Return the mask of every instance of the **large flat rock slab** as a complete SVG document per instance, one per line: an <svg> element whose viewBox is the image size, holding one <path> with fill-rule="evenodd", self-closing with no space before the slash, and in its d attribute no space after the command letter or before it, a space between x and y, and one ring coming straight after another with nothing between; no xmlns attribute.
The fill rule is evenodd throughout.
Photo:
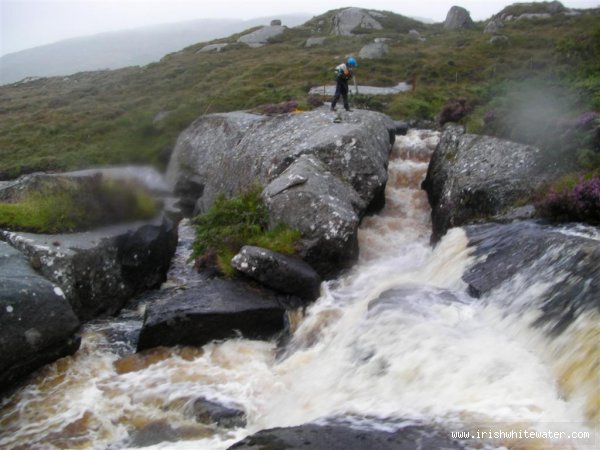
<svg viewBox="0 0 600 450"><path fill-rule="evenodd" d="M137 347L138 351L158 346L173 346L178 345L201 346L215 340L222 340L241 336L251 339L271 339L284 330L286 310L281 300L286 300L267 290L251 286L242 281L215 278L206 279L185 290L151 305L147 308Z"/></svg>
<svg viewBox="0 0 600 450"><path fill-rule="evenodd" d="M37 272L60 288L80 320L85 321L97 316L115 314L129 298L145 290L158 287L164 281L177 244L177 224L166 217L158 217L153 220L110 226L86 232L53 235L13 232L0 230L0 240L5 241L26 255Z"/></svg>

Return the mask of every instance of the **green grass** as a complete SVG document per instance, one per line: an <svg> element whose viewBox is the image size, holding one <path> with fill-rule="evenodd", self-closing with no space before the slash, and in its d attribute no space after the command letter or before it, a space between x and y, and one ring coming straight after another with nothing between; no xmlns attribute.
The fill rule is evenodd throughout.
<svg viewBox="0 0 600 450"><path fill-rule="evenodd" d="M309 87L332 83L332 68L349 54L358 55L362 46L378 37L391 37L389 56L376 60L360 60L356 76L360 84L391 86L401 81L416 80L416 90L379 99L357 98L357 104L389 114L394 119L433 119L447 100L464 96L475 109L471 125L479 125L478 131L509 137L508 128L488 130L480 120L487 111L500 105L510 114L511 86L527 85L529 79L561 86L570 96L565 116L600 107L600 14L597 9L577 17L558 16L548 20L507 22L502 31L511 41L505 48L489 45L490 36L482 33L483 22L473 30L447 31L436 25L425 25L394 14L384 20L385 29L355 36L329 36L325 45L305 49L304 42L310 36L327 34L332 12L308 22L305 26L289 30L265 47L254 49L235 43L237 36L217 41L231 43L222 53L196 53L205 43L194 45L145 67L83 73L0 87L0 179L10 179L24 173L41 170L61 171L93 166L134 163L149 164L164 170L178 134L201 114L255 108L260 105L296 99L302 106L308 104L307 94ZM408 37L407 30L417 28L427 41L417 41ZM157 114L169 113L159 121ZM324 28L317 31L320 19Z"/></svg>
<svg viewBox="0 0 600 450"><path fill-rule="evenodd" d="M246 192L228 199L224 195L219 196L207 212L195 218L196 236L193 246L192 258L205 257L209 254L215 254L217 267L220 272L230 277L236 272L231 266L230 261L244 245L254 245L285 254L292 254L296 252L296 244L300 237L300 233L285 226L279 225L269 228L269 212L261 197L262 187L255 186Z"/></svg>
<svg viewBox="0 0 600 450"><path fill-rule="evenodd" d="M120 181L95 179L82 183L62 177L51 184L29 192L14 201L0 203L0 228L40 233L59 233L81 231L107 224L152 218L158 212L158 205L148 192L136 185Z"/></svg>

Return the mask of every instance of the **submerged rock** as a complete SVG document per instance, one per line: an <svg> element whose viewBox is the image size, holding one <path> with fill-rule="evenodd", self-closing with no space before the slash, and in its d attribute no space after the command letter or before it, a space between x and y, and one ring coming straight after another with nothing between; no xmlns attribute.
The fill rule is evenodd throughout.
<svg viewBox="0 0 600 450"><path fill-rule="evenodd" d="M219 403L208 400L204 398L198 398L193 401L190 412L198 422L209 424L214 423L224 428L233 428L246 426L246 417L245 413L241 408L235 407L229 407Z"/></svg>
<svg viewBox="0 0 600 450"><path fill-rule="evenodd" d="M151 422L136 430L132 435L124 444L124 446L138 448L148 447L165 442L176 442L182 439L181 433L165 420Z"/></svg>
<svg viewBox="0 0 600 450"><path fill-rule="evenodd" d="M72 354L79 348L80 338L75 334L79 326L79 322L60 288L36 273L22 254L4 242L0 242L0 391L7 388L24 376L44 365L62 357Z"/></svg>
<svg viewBox="0 0 600 450"><path fill-rule="evenodd" d="M569 225L559 227L526 221L509 224L490 224L470 226L466 228L470 246L474 248L475 263L464 273L463 280L468 283L470 293L477 297L485 295L517 275L524 276L529 287L535 283L548 284L543 303L538 306L543 313L538 323L550 323L552 331L560 331L579 315L581 311L589 309L600 310L600 228Z"/></svg>
<svg viewBox="0 0 600 450"><path fill-rule="evenodd" d="M395 431L384 431L380 429L353 426L344 424L305 424L294 427L263 430L246 438L230 447L229 450L272 450L276 449L297 450L309 449L314 450L363 450L367 449L388 450L412 450L419 448L430 450L440 450L463 449L467 448L459 443L451 440L448 432L437 430L432 426L416 425L406 425Z"/></svg>

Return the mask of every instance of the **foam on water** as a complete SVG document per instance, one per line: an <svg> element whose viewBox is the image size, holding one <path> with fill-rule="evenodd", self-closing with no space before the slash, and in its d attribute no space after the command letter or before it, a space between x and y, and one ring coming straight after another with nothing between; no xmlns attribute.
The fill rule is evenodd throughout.
<svg viewBox="0 0 600 450"><path fill-rule="evenodd" d="M81 448L122 448L128 435L151 425L176 434L178 441L158 443L149 449L224 449L249 434L265 428L296 425L343 416L360 427L399 428L413 421L471 428L500 422L533 428L542 424L592 424L598 421L598 344L600 340L597 314L583 313L560 337L550 340L542 329L529 326L540 314L534 306L542 300L548 284L531 282L523 273L482 301L468 297L461 276L472 260L464 231L453 228L433 250L429 245L429 210L424 192L419 187L438 136L436 132L412 131L407 136L398 138L390 164L390 180L386 194L387 207L381 214L364 220L360 233L361 255L359 264L343 278L323 284L321 298L302 315L296 312L294 335L283 353L273 343L236 339L199 348L156 349L137 356L124 356L109 345L101 328L87 327L80 352L45 368L29 384L6 402L0 413L0 448L69 448L80 444ZM189 410L192 403L198 396L245 409L248 421L247 428L228 430L196 423ZM549 443L543 440L526 448L541 448ZM491 447L511 446L511 442L499 442ZM172 284L181 284L181 270Z"/></svg>

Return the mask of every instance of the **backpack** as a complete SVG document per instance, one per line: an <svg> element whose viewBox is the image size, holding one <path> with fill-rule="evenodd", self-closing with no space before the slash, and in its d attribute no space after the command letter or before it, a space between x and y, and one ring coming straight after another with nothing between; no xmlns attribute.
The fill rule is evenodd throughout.
<svg viewBox="0 0 600 450"><path fill-rule="evenodd" d="M352 76L352 71L345 65L347 64L339 64L335 69L335 78L336 80L341 78L342 79L346 81L350 79Z"/></svg>

